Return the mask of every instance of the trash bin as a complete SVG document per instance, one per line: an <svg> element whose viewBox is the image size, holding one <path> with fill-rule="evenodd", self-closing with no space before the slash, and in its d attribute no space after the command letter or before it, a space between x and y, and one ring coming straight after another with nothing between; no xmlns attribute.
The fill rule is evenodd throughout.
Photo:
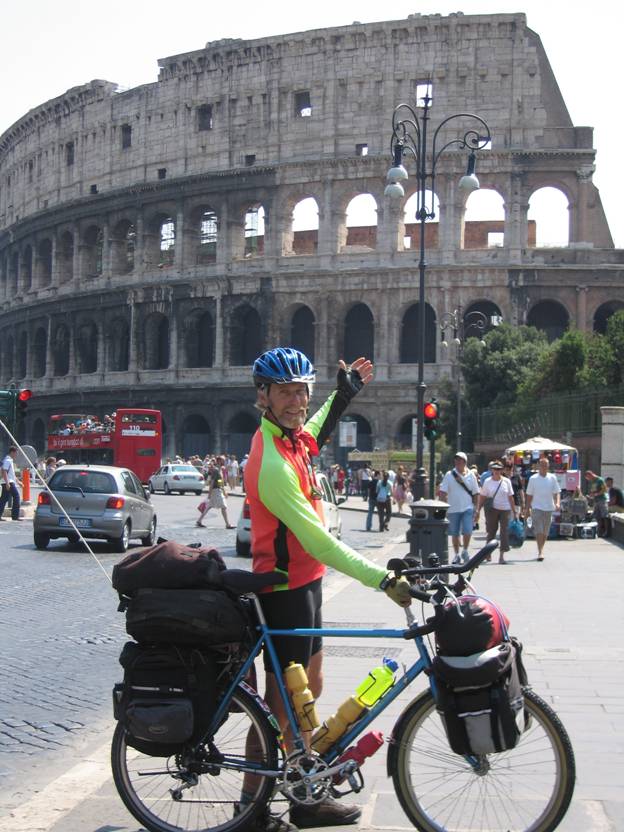
<svg viewBox="0 0 624 832"><path fill-rule="evenodd" d="M438 557L441 564L448 564L448 525L447 512L450 505L438 500L420 500L411 503L410 507L412 514L409 523L406 539L410 547L410 555L421 560L424 566L428 566L428 556L435 553Z"/></svg>

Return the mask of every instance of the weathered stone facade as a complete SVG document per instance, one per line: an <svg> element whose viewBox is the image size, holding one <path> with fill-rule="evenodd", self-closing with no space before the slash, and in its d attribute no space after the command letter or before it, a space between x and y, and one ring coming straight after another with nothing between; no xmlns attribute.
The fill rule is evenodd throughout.
<svg viewBox="0 0 624 832"><path fill-rule="evenodd" d="M0 381L34 389L27 431L42 449L45 418L57 411L107 412L123 403L161 407L167 428L167 450L243 449L255 422L248 366L261 348L287 341L312 351L319 373L318 395L330 390L337 358L354 359L361 349L374 355L377 381L360 396L352 412L360 422L361 447L407 441L416 407L417 233L401 207L383 200L393 107L402 100L413 101L417 84L432 81L434 125L456 112L476 112L490 124L493 146L479 155L480 186L496 190L505 202L505 223L464 224L465 203L456 183L465 170L465 154L449 151L439 160L435 188L440 205L439 222L428 228L426 381L432 388L452 370L436 323L447 310L475 308L517 323L532 322L557 332L570 323L584 329L602 326L609 313L624 303L624 252L615 250L592 176L595 155L591 128L573 126L538 36L527 28L524 14L465 16L458 13L322 30L256 40L212 42L204 49L161 60L158 82L122 92L106 81L94 81L34 108L0 137ZM526 218L530 194L547 185L562 190L569 202L570 242L566 248L534 248L535 230ZM347 227L346 210L352 198L371 193L377 204L377 227ZM318 205L318 230L293 230L293 208L311 196ZM504 230L504 245L487 248L487 232ZM406 200L417 187L413 176L406 184ZM447 140L461 134L451 123Z"/></svg>

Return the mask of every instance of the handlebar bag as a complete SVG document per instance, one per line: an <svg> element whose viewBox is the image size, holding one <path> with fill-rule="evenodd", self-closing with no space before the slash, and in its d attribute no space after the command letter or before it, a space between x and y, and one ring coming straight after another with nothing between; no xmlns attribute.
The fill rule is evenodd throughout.
<svg viewBox="0 0 624 832"><path fill-rule="evenodd" d="M523 685L528 684L521 658L522 646L515 638L489 649L469 656L436 656L432 662L436 707L442 720L450 747L455 753L463 755L480 755L501 752L515 747L527 725L524 709Z"/></svg>
<svg viewBox="0 0 624 832"><path fill-rule="evenodd" d="M226 569L225 564L216 549L206 547L198 548L183 545L173 541L163 541L155 546L129 553L113 568L112 579L113 588L124 595L143 588L189 588L207 586L220 586L220 572Z"/></svg>
<svg viewBox="0 0 624 832"><path fill-rule="evenodd" d="M121 607L126 613L126 630L131 637L141 644L156 644L193 645L200 647L244 642L248 640L250 621L248 605L222 590L212 589L149 589L137 590L131 597L123 599Z"/></svg>
<svg viewBox="0 0 624 832"><path fill-rule="evenodd" d="M207 730L216 708L219 670L215 656L195 649L170 646L143 646L128 641L123 648L119 660L124 670L124 681L113 688L114 717L126 728L126 741L128 745L149 756L170 756L199 741Z"/></svg>
<svg viewBox="0 0 624 832"><path fill-rule="evenodd" d="M437 651L440 655L457 656L472 656L500 644L508 638L507 633L509 622L506 616L494 602L480 596L465 594L446 604L436 606L434 616Z"/></svg>

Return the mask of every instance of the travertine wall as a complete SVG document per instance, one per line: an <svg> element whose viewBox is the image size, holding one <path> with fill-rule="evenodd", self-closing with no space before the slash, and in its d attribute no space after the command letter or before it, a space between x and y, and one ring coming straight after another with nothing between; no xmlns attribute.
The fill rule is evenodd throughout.
<svg viewBox="0 0 624 832"><path fill-rule="evenodd" d="M182 447L185 434L209 430L213 447L243 446L253 415L247 353L294 337L293 318L304 306L311 312L304 334L313 344L322 393L329 389L337 357L361 342L348 315L360 303L368 307L374 341L377 381L358 402L358 415L372 426L368 441L381 447L395 440L416 410L416 367L405 344L418 292L417 240L400 207L383 200L393 107L402 100L413 101L418 84L431 80L433 91L432 125L457 112L476 112L490 124L492 148L479 155L478 172L482 187L495 189L504 199L505 221L492 227L464 224L465 204L456 184L467 163L464 154L450 150L439 160L435 189L440 202L439 222L428 230L427 300L433 312L426 382L434 386L451 372L450 358L439 349L439 321L451 310L494 303L505 320L519 323L531 318L541 301L556 301L566 322L591 329L596 311L624 304L623 253L614 249L598 193L591 181L595 156L591 128L573 126L537 34L527 28L524 15L463 16L459 13L315 31L251 41L226 41L161 60L158 82L120 93L107 81L92 81L32 110L0 137L0 337L7 346L0 359L1 383L27 383L35 390L29 428L39 438L45 416L60 409L108 410L124 401L158 404L166 415L170 449ZM529 196L543 185L560 188L570 204L570 246L564 249L534 249L535 233L527 218ZM352 197L370 193L377 201L377 228L346 228L346 209ZM292 208L305 197L315 197L319 210L319 232L292 232ZM263 205L265 232L252 241L244 223L250 208ZM504 246L486 248L486 231L504 229ZM207 245L202 224L209 211L214 218L215 238ZM175 231L175 244L167 251L161 241L165 220ZM443 136L447 141L461 134L462 119L451 122ZM406 200L416 188L414 176L407 183Z"/></svg>

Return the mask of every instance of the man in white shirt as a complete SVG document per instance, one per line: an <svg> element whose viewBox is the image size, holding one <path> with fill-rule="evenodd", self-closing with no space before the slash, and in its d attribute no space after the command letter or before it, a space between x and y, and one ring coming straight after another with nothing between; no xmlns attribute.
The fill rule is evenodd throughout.
<svg viewBox="0 0 624 832"><path fill-rule="evenodd" d="M466 562L469 558L468 548L473 530L478 495L479 491L476 477L467 467L467 455L459 450L454 457L454 468L446 473L439 488L439 495L441 500L449 504L448 518L449 522L449 530L455 554L453 563ZM460 556L460 533L462 537L463 548Z"/></svg>
<svg viewBox="0 0 624 832"><path fill-rule="evenodd" d="M527 487L527 514L532 517L532 525L538 548L538 561L544 561L543 550L551 525L552 512L559 509L560 501L560 487L556 476L549 472L549 460L545 457L541 457L538 463L538 472L530 477Z"/></svg>
<svg viewBox="0 0 624 832"><path fill-rule="evenodd" d="M19 521L20 499L15 472L14 462L17 455L17 447L11 446L2 462L0 472L2 479L1 481L2 493L0 497L0 520L4 519L2 516L9 498L12 498L12 520Z"/></svg>

